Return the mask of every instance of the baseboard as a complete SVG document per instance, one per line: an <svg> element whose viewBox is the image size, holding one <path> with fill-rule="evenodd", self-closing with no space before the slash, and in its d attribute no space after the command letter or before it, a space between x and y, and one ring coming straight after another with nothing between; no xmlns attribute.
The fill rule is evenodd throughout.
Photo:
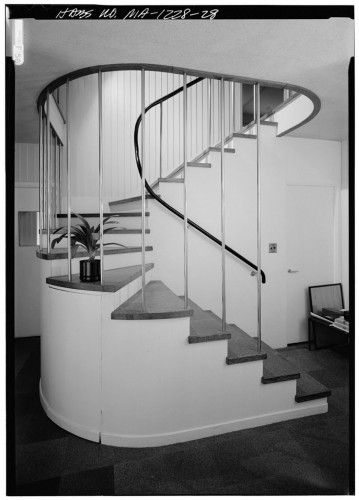
<svg viewBox="0 0 359 500"><path fill-rule="evenodd" d="M41 384L41 380L40 378L39 387L40 401L43 408L47 416L56 424L60 427L73 434L79 437L92 441L96 442L100 442L100 433L98 430L83 426L73 422L62 416L56 412L51 408L43 394Z"/></svg>
<svg viewBox="0 0 359 500"><path fill-rule="evenodd" d="M328 412L328 405L326 397L322 399L306 403L299 403L292 409L228 422L195 428L161 434L145 435L121 435L105 432L101 432L101 443L103 444L121 447L153 447L167 445L194 440L227 433L270 424L297 418L299 418Z"/></svg>

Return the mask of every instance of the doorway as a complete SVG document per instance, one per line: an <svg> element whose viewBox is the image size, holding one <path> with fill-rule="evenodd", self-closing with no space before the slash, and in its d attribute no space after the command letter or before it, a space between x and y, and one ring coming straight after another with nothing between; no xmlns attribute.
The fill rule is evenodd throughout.
<svg viewBox="0 0 359 500"><path fill-rule="evenodd" d="M330 283L334 281L334 225L335 191L333 186L287 185L286 214L287 262L286 270L287 276L286 280L287 284L287 343L294 343L307 341L307 318L309 309L308 292L308 286Z"/></svg>

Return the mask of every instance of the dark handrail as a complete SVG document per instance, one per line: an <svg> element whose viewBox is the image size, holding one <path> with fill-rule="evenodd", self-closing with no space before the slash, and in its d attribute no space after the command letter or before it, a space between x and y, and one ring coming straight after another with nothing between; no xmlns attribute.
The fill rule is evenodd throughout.
<svg viewBox="0 0 359 500"><path fill-rule="evenodd" d="M146 191L163 206L180 218L184 220L184 215L166 202L157 195L146 180L145 181ZM142 115L139 115L135 125L134 134L134 142L136 162L140 177L142 178L142 167L139 155L138 138L139 125L140 125L142 119ZM217 244L221 246L222 242L217 238L190 219L187 219L189 225L193 227L201 233ZM145 113L157 105L167 100L183 91L183 86L182 86L163 97L155 101L145 108ZM258 267L253 263L227 245L225 245L225 249L230 253L253 269L258 271ZM202 77L194 80L187 84L187 88L188 88L198 83L204 79ZM265 273L261 270L262 283L266 283Z"/></svg>

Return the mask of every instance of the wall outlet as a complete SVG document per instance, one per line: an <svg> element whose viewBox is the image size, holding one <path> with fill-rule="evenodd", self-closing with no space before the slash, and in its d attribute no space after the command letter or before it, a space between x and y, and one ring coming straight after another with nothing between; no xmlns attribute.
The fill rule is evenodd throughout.
<svg viewBox="0 0 359 500"><path fill-rule="evenodd" d="M277 243L269 243L269 253L277 253Z"/></svg>

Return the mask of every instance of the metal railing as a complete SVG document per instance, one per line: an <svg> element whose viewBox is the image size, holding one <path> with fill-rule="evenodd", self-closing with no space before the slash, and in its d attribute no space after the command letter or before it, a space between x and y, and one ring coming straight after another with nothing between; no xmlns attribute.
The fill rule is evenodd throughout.
<svg viewBox="0 0 359 500"><path fill-rule="evenodd" d="M140 77L140 113L134 124L134 155L140 181L141 225L142 308L146 310L145 279L146 231L146 193L177 217L183 220L184 248L184 307L188 307L189 294L188 285L188 228L192 227L221 248L222 304L222 331L226 330L226 255L230 254L250 268L257 277L257 333L259 351L261 347L261 311L262 307L261 288L266 279L261 264L261 129L260 96L261 82L224 75L148 65L113 65L90 68L64 76L49 85L40 95L38 101L39 116L40 188L39 196L40 208L40 245L51 254L51 229L56 226L56 219L62 197L56 186L61 190L61 183L66 189L67 232L71 233L71 221L73 208L71 174L73 161L70 152L71 128L70 109L75 100L70 90L70 81L86 75L97 77L98 112L98 172L99 188L98 195L100 230L101 283L104 283L103 217L104 213L104 173L106 169L103 121L105 125L103 105L104 74L108 72L135 71ZM242 132L241 95L243 83L253 85L253 121L251 125L257 130L256 162L257 185L256 263L250 260L226 243L225 218L225 146L238 132ZM206 158L214 146L220 153L220 237L216 236L188 217L187 171L188 163ZM157 194L158 178L182 175L183 187L183 213ZM50 99L56 90L56 104L66 126L65 155L61 154L62 143L53 131ZM71 239L67 238L68 280L72 279ZM154 133L156 143L160 148L150 157L152 141L148 141L148 132ZM317 104L315 95L305 90L287 85L288 89L303 93ZM66 110L62 114L60 104L61 98L60 85L65 86ZM156 79L150 79L151 72L161 72L161 86L156 88ZM146 121L151 110L156 111L155 119L146 128ZM166 95L162 95L163 76L167 72ZM65 175L60 180L61 160L68 179L64 182ZM55 169L55 194L52 186L52 169ZM51 138L55 134L55 147L52 152ZM318 111L318 107L309 118L310 120ZM150 88L151 81L155 83L155 88ZM283 84L272 84L283 89ZM51 199L56 196L54 207ZM151 96L157 96L161 94L151 102ZM139 129L141 125L141 133L139 145Z"/></svg>
<svg viewBox="0 0 359 500"><path fill-rule="evenodd" d="M265 274L261 268L260 213L260 163L259 159L260 147L260 87L256 86L257 91L255 95L257 114L256 118L257 122L257 265L226 244L225 239L225 183L224 176L225 172L224 145L232 138L235 131L235 100L232 89L229 89L230 93L228 120L230 133L226 138L224 133L225 127L225 83L224 78L219 79L218 94L219 145L216 141L215 146L220 148L221 158L221 185L220 189L221 209L221 240L189 218L187 214L187 166L188 162L187 153L187 138L188 134L187 123L188 101L187 97L188 89L204 81L201 77L187 83L187 74L183 73L183 86L156 100L145 107L137 119L134 132L134 140L135 154L138 171L145 189L150 196L172 213L183 220L184 224L184 307L188 308L188 226L191 226L221 247L222 312L222 331L226 331L226 252L230 253L243 263L256 271L261 270L257 275L258 349L261 350L261 285L266 282ZM183 93L183 163L168 176L182 174L183 182L183 214L158 195L146 179L142 162L143 153L140 160L138 134L141 125L141 152L144 141L144 124L146 114L152 109L159 105L162 114L162 104L180 93ZM212 107L212 85L210 80L207 86L208 91L207 98L207 142L208 146L200 154L198 158L202 158L209 154L212 143L213 114ZM142 290L145 290L145 272L142 271ZM162 144L162 125L160 121L160 144ZM142 189L142 201L144 202L145 196L144 189ZM142 205L142 215L146 209ZM160 173L162 176L162 165L160 165ZM143 293L143 304L145 304L145 298ZM144 249L144 241L141 248Z"/></svg>

